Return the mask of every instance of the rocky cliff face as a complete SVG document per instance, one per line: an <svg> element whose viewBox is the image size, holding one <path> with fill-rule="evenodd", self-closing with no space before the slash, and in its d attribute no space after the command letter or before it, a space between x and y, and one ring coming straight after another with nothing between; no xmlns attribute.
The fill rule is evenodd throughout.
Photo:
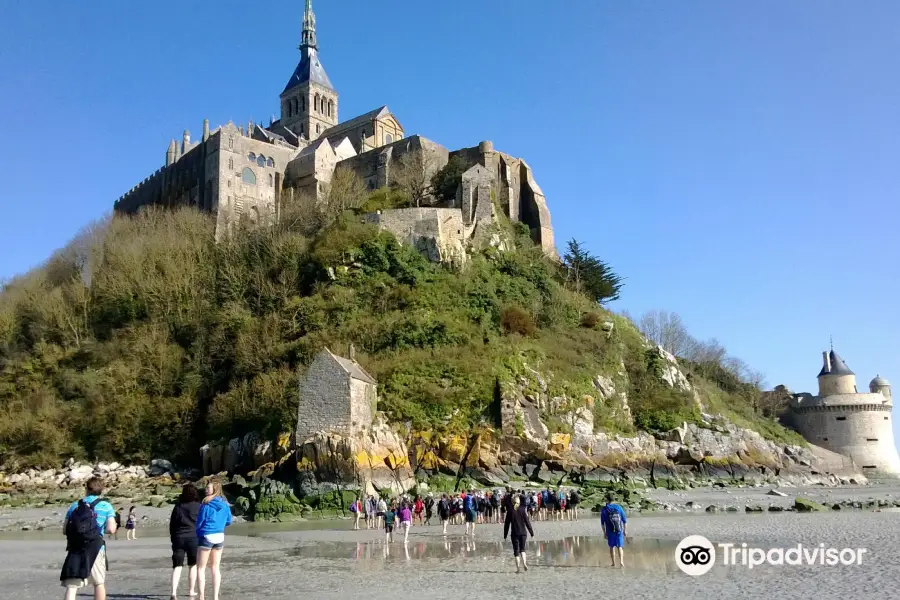
<svg viewBox="0 0 900 600"><path fill-rule="evenodd" d="M431 432L398 433L381 416L365 437L349 438L321 431L300 447L291 451L289 434L271 442L252 435L203 448L204 472L262 470L264 476L287 464L295 465L300 495L313 495L338 489L357 489L394 494L410 489L418 479L441 474L460 479L466 477L485 485L501 485L513 479L528 479L542 483L605 481L628 481L640 485L676 487L711 481L758 483L778 479L796 484L862 482L866 479L844 458L821 448L776 444L754 431L739 427L720 416L705 414L699 423L689 423L655 436L643 431L629 437L598 431L594 420L595 408L601 403L606 414L627 423L631 420L625 368L621 364L612 375L598 374L592 378L593 393L573 398L552 395L549 377L526 365L514 379L500 382L500 427L441 437ZM659 348L649 348L659 359L661 380L673 389L692 394L702 410L700 398L672 355Z"/></svg>
<svg viewBox="0 0 900 600"><path fill-rule="evenodd" d="M297 449L297 469L307 486L306 492L313 492L312 481L335 483L358 487L368 493L380 493L399 494L416 485L410 466L407 447L403 440L386 422L382 417L378 417L367 435L356 437L343 437L334 433L319 432Z"/></svg>

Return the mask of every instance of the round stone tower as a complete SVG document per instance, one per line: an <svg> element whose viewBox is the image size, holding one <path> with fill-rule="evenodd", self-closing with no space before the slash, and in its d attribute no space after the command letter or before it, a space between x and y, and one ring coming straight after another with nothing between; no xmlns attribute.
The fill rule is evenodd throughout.
<svg viewBox="0 0 900 600"><path fill-rule="evenodd" d="M494 146L492 141L485 140L479 143L479 150L482 154L494 152Z"/></svg>
<svg viewBox="0 0 900 600"><path fill-rule="evenodd" d="M871 393L877 393L881 394L890 402L892 402L892 395L890 383L884 378L877 374L876 377L870 382L869 387Z"/></svg>
<svg viewBox="0 0 900 600"><path fill-rule="evenodd" d="M824 397L833 395L850 394L858 393L855 375L841 358L832 350L829 352L823 352L823 366L818 376L819 390L819 396Z"/></svg>
<svg viewBox="0 0 900 600"><path fill-rule="evenodd" d="M818 376L819 395L815 397L796 395L792 407L794 426L809 442L847 457L868 477L900 477L900 459L895 444L891 420L892 402L889 382L878 376L870 384L868 393L859 393L856 388L855 375L841 358L833 350L823 355L824 365Z"/></svg>

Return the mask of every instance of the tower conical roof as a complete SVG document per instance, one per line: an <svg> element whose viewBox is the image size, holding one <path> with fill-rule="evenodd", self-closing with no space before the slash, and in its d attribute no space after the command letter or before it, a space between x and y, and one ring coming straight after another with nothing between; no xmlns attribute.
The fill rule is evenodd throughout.
<svg viewBox="0 0 900 600"><path fill-rule="evenodd" d="M832 349L829 354L831 370L827 370L827 365L823 365L822 369L817 377L819 377L826 375L856 375L847 365L839 355Z"/></svg>

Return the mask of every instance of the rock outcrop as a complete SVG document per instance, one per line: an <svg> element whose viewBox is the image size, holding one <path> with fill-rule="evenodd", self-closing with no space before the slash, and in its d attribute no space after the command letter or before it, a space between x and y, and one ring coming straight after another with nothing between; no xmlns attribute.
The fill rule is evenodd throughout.
<svg viewBox="0 0 900 600"><path fill-rule="evenodd" d="M297 469L300 474L306 473L314 477L315 481L357 486L368 493L384 491L395 494L403 492L415 485L406 445L400 437L385 421L382 417L378 417L367 435L352 437L345 437L337 434L321 432L316 434L297 449Z"/></svg>

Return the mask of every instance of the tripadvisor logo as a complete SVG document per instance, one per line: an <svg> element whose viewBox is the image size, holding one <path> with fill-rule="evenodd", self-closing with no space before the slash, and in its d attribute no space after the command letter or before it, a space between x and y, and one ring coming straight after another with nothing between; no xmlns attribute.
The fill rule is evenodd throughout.
<svg viewBox="0 0 900 600"><path fill-rule="evenodd" d="M693 535L685 538L677 545L675 552L676 565L685 573L692 576L697 576L705 574L712 568L715 563L716 555L715 547L707 538L697 535Z"/></svg>
<svg viewBox="0 0 900 600"><path fill-rule="evenodd" d="M726 566L741 566L751 569L762 565L781 566L819 565L823 566L852 565L859 566L868 550L864 548L826 548L824 544L805 546L801 544L787 548L774 548L766 549L748 546L748 544L722 543L714 545L704 536L692 535L682 540L675 549L676 564L685 573L692 576L698 576L709 572L717 561L717 547L719 551L719 564Z"/></svg>

